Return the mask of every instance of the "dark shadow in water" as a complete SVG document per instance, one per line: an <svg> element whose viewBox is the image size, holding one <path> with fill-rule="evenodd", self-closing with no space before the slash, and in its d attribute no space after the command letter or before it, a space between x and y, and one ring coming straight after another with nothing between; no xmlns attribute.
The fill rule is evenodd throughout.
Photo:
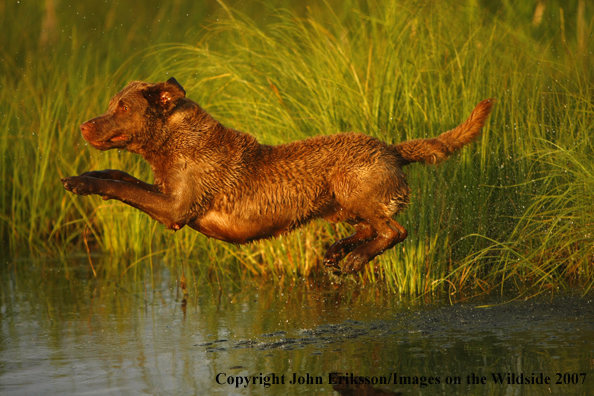
<svg viewBox="0 0 594 396"><path fill-rule="evenodd" d="M352 384L347 384L333 385L333 390L337 391L341 396L399 396L404 394L398 392L394 392L386 390L375 388L371 385L367 384Z"/></svg>

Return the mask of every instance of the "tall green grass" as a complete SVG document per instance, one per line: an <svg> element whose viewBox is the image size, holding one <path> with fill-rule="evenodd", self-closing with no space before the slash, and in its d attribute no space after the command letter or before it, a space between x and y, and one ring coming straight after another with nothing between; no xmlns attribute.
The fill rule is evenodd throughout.
<svg viewBox="0 0 594 396"><path fill-rule="evenodd" d="M575 286L592 287L594 259L591 248L592 144L592 42L579 20L591 21L594 9L587 8L584 16L567 13L574 4L548 2L542 22L535 24L532 7L508 3L484 6L474 1L432 2L405 0L392 2L352 1L282 8L260 2L255 8L210 3L186 18L173 8L134 12L134 20L121 20L120 9L92 9L92 25L110 32L99 34L79 20L52 46L34 48L26 43L12 43L3 53L18 52L19 57L1 63L0 176L0 234L13 255L27 249L38 254L64 255L88 249L129 256L132 261L159 256L177 266L223 271L238 265L249 274L279 277L308 276L319 272L324 251L333 241L350 233L348 227L315 222L289 236L239 247L214 241L188 229L173 234L144 214L118 202L66 194L58 178L91 169L118 168L150 182L150 168L137 157L125 152L99 152L86 146L76 127L83 121L104 112L108 99L132 79L162 81L174 75L192 98L227 126L254 134L262 143L277 144L320 134L359 130L389 142L434 136L461 123L480 100L493 96L499 100L480 140L437 168L411 164L406 170L413 191L411 206L397 218L409 231L408 240L376 259L358 279L385 283L391 290L406 294L467 290L485 291L511 284L546 288ZM6 18L0 27L16 29Z"/></svg>

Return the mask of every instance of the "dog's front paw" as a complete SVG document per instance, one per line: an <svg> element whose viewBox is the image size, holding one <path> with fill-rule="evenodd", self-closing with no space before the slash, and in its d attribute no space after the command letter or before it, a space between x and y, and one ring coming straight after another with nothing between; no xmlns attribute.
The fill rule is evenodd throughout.
<svg viewBox="0 0 594 396"><path fill-rule="evenodd" d="M96 186L92 178L84 176L74 176L60 179L65 189L78 195L88 195L98 193L94 190L96 190Z"/></svg>

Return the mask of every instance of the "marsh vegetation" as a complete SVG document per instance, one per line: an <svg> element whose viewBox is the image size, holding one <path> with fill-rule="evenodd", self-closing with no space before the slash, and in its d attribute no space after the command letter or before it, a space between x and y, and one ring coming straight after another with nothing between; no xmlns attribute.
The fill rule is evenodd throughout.
<svg viewBox="0 0 594 396"><path fill-rule="evenodd" d="M84 121L105 112L109 98L131 80L163 81L172 76L183 84L189 96L227 126L253 134L263 143L278 144L317 135L348 131L363 132L389 142L434 136L459 124L479 101L492 96L499 100L480 140L452 159L436 167L411 166L406 171L413 191L411 205L397 220L409 230L408 239L374 261L357 279L362 282L380 282L393 292L412 294L473 289L476 293L507 287L549 289L580 287L586 293L594 284L594 163L592 159L594 55L594 9L581 0L502 3L475 1L331 1L308 7L293 1L251 4L226 2L114 3L0 2L0 26L5 33L0 38L0 231L4 262L17 255L62 257L83 253L102 253L125 258L92 269L92 273L121 274L158 257L190 278L211 274L239 273L276 279L315 276L322 272L322 256L331 242L352 232L350 228L317 222L284 237L243 246L215 242L187 228L173 234L142 213L120 203L72 196L61 188L60 178L93 169L121 169L150 182L150 170L140 157L119 151L100 152L85 144L77 127Z"/></svg>

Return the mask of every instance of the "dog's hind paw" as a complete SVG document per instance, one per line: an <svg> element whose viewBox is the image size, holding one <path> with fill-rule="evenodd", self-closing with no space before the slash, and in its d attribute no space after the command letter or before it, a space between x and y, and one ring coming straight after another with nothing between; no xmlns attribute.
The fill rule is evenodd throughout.
<svg viewBox="0 0 594 396"><path fill-rule="evenodd" d="M336 259L332 258L325 258L324 260L324 264L326 267L341 268L338 266L338 262Z"/></svg>
<svg viewBox="0 0 594 396"><path fill-rule="evenodd" d="M343 273L348 274L353 273L360 272L369 261L369 259L367 256L360 253L353 252L345 258L344 264L342 270Z"/></svg>
<svg viewBox="0 0 594 396"><path fill-rule="evenodd" d="M342 270L338 264L338 260L335 258L330 258L326 257L324 260L324 264L328 271L331 271L333 275L339 276L343 274Z"/></svg>

